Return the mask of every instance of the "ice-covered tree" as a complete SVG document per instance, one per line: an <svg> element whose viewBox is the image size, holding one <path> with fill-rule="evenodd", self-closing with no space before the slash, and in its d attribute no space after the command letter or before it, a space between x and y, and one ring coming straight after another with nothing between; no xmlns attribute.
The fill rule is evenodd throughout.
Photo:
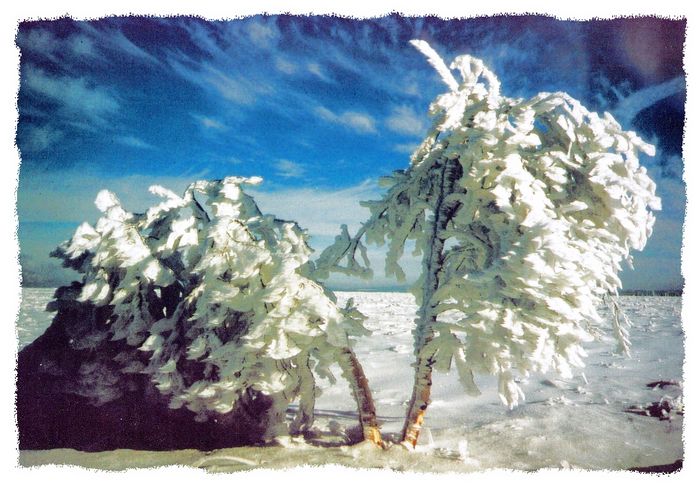
<svg viewBox="0 0 700 489"><path fill-rule="evenodd" d="M399 261L409 240L415 242L415 253L422 256L422 272L413 289L419 308L415 324L415 380L402 435L404 445L415 446L430 399L432 369L447 370L454 366L468 393L478 394L474 373L498 375L499 393L504 403L514 407L524 396L513 376L552 370L569 377L572 367L582 367L585 353L581 343L592 339L591 329L601 320L595 309L604 296L615 297L621 284L618 277L623 259L631 262L630 249L642 250L655 222L650 210L661 209L654 184L638 161L638 151L653 155L654 149L632 132L624 131L610 114L593 114L566 93L541 93L527 100L502 96L498 79L480 60L466 55L457 57L449 68L425 41L412 41L438 72L450 91L438 97L429 108L435 123L412 157L409 169L396 171L379 183L389 188L381 200L365 203L372 215L353 238L346 229L316 262L321 275L335 270L364 276L370 272L363 242L387 245L386 274L405 279ZM612 325L623 352L628 348L627 328L617 318ZM458 71L461 81L456 80L452 70Z"/></svg>
<svg viewBox="0 0 700 489"><path fill-rule="evenodd" d="M364 334L363 317L350 303L340 308L331 293L309 277L313 269L305 234L297 224L262 214L251 197L240 186L258 184L261 179L229 177L222 180L198 181L189 186L181 197L157 185L150 190L164 200L143 214L127 213L113 194L102 190L95 202L103 214L94 227L84 223L55 253L66 265L84 274L82 283L59 290L54 308L83 306L89 318L75 339L98 352L104 361L81 369L86 387L78 392L98 403L120 397L119 373L145 374L173 409L188 408L201 420L229 412L262 394L269 400L266 439L311 429L318 377L334 380L330 367L338 364L356 399L365 439L381 444L368 383L351 347L351 337ZM286 409L296 399L300 405L291 426L285 424ZM115 341L125 344L114 352Z"/></svg>

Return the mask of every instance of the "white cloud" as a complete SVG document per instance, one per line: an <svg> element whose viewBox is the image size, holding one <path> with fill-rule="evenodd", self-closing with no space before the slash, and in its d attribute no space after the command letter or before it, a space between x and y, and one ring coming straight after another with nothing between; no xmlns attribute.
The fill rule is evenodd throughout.
<svg viewBox="0 0 700 489"><path fill-rule="evenodd" d="M152 145L135 136L128 135L126 136L120 136L114 139L120 144L131 147L141 149L157 149Z"/></svg>
<svg viewBox="0 0 700 489"><path fill-rule="evenodd" d="M329 82L331 81L319 64L315 62L311 62L307 64L307 69L310 73L314 75L324 82Z"/></svg>
<svg viewBox="0 0 700 489"><path fill-rule="evenodd" d="M399 153L411 155L414 153L417 148L419 143L401 143L393 145L392 149Z"/></svg>
<svg viewBox="0 0 700 489"><path fill-rule="evenodd" d="M339 118L335 113L323 106L317 106L315 110L316 115L326 121L330 122L337 123Z"/></svg>
<svg viewBox="0 0 700 489"><path fill-rule="evenodd" d="M63 132L53 127L49 124L41 126L29 126L26 130L26 135L21 148L28 151L41 151L47 149L57 142L61 140L63 136Z"/></svg>
<svg viewBox="0 0 700 489"><path fill-rule="evenodd" d="M209 67L209 75L203 79L217 90L220 95L226 99L237 104L246 105L252 104L255 101L254 92L245 82L231 77L212 67Z"/></svg>
<svg viewBox="0 0 700 489"><path fill-rule="evenodd" d="M664 168L659 165L647 165L647 169L651 177L657 186L656 193L661 199L662 203L662 212L665 214L672 214L679 217L684 215L686 207L686 186L684 182L677 178L665 178L663 175ZM676 166L675 171L679 173L682 171L682 161L680 156L670 156L667 165Z"/></svg>
<svg viewBox="0 0 700 489"><path fill-rule="evenodd" d="M286 59L278 56L275 60L275 68L279 71L286 74L290 75L295 73L297 69L295 64Z"/></svg>
<svg viewBox="0 0 700 489"><path fill-rule="evenodd" d="M95 58L97 54L94 40L83 34L74 34L64 38L57 37L51 31L41 28L37 28L29 30L20 30L17 37L17 43L22 49L44 57L56 63L62 63L74 61L74 58Z"/></svg>
<svg viewBox="0 0 700 489"><path fill-rule="evenodd" d="M88 57L93 58L97 56L97 54L93 40L84 35L80 34L72 36L68 39L68 44L71 50L76 56L83 57Z"/></svg>
<svg viewBox="0 0 700 489"><path fill-rule="evenodd" d="M110 32L109 38L111 42L111 47L121 51L135 58L156 64L160 63L157 59L145 50L135 44L120 31L115 29Z"/></svg>
<svg viewBox="0 0 700 489"><path fill-rule="evenodd" d="M271 47L274 45L274 41L279 37L279 33L274 23L258 21L247 23L248 35L251 41L258 46Z"/></svg>
<svg viewBox="0 0 700 489"><path fill-rule="evenodd" d="M296 178L301 176L304 174L305 170L303 166L290 160L282 159L274 163L277 174L285 178Z"/></svg>
<svg viewBox="0 0 700 489"><path fill-rule="evenodd" d="M114 192L127 210L137 212L142 211L159 200L148 192L149 185L159 184L178 193L183 191L189 183L204 176L199 174L186 175L179 177L143 175L135 174L126 176L108 177L96 173L77 170L26 174L20 178L17 193L17 208L19 219L23 221L42 221L47 222L60 221L79 222L86 221L93 222L100 215L94 204L95 197L101 189L108 189Z"/></svg>
<svg viewBox="0 0 700 489"><path fill-rule="evenodd" d="M379 188L373 181L366 181L357 185L339 189L324 189L305 187L282 189L274 191L267 190L264 183L259 187L250 189L250 193L254 195L263 212L274 214L282 219L293 220L309 231L310 235L317 237L333 238L339 233L341 224L348 224L351 230L358 228L362 221L369 217L369 211L360 205L360 201L375 199L379 197Z"/></svg>
<svg viewBox="0 0 700 489"><path fill-rule="evenodd" d="M98 192L104 188L114 192L128 211L141 212L159 200L148 192L149 186L156 184L161 185L178 193L184 191L188 184L206 176L200 173L178 176L129 175L109 177L92 172L68 170L60 172L52 172L23 175L19 182L17 210L22 221L90 221L99 215L93 203ZM379 196L379 188L374 182L368 180L357 185L338 189L322 189L311 187L299 187L270 190L264 181L260 186L247 187L247 191L255 196L263 212L275 214L281 218L297 221L315 235L333 237L339 232L341 223L347 223L351 228L359 226L360 222L369 216L368 211L359 205L360 201L375 199Z"/></svg>
<svg viewBox="0 0 700 489"><path fill-rule="evenodd" d="M426 131L426 126L425 122L427 117L418 115L413 109L407 106L393 107L391 115L386 120L386 124L389 129L398 134L414 136L422 136Z"/></svg>
<svg viewBox="0 0 700 489"><path fill-rule="evenodd" d="M159 60L144 49L140 47L133 42L118 28L98 28L87 22L75 23L82 31L84 35L93 40L102 48L122 53L133 59L152 64L160 64Z"/></svg>
<svg viewBox="0 0 700 489"><path fill-rule="evenodd" d="M347 125L359 132L366 133L374 133L376 132L374 120L372 117L366 114L348 111L340 115L340 122Z"/></svg>
<svg viewBox="0 0 700 489"><path fill-rule="evenodd" d="M204 128L210 129L223 130L227 129L227 126L215 118L194 114L191 116L198 121Z"/></svg>
<svg viewBox="0 0 700 489"><path fill-rule="evenodd" d="M24 70L22 80L25 87L31 91L47 98L62 107L73 115L78 115L89 119L93 122L105 122L103 117L117 112L120 106L116 98L100 87L92 86L83 78L72 78L67 76L55 77L49 76L42 70L29 64Z"/></svg>
<svg viewBox="0 0 700 489"><path fill-rule="evenodd" d="M316 259L325 248L333 243L334 239L339 233L342 224L347 224L351 234L355 233L364 221L369 218L369 210L361 206L360 202L379 199L382 191L373 180L367 180L357 185L338 189L297 188L274 191L266 191L264 185L248 190L254 196L263 213L273 214L280 218L295 221L309 233L311 247L316 250L312 258ZM393 287L398 285L395 278L386 278L384 271L384 265L387 248L370 245L368 249L368 255L375 276L369 281L359 279L338 274L332 274L327 283L331 287L353 288L378 287ZM420 257L411 256L412 244L408 244L405 256L400 261L407 276L407 283L415 281L420 273Z"/></svg>
<svg viewBox="0 0 700 489"><path fill-rule="evenodd" d="M628 126L637 114L643 110L668 97L685 90L685 79L682 75L665 82L639 90L620 100L612 112L623 127Z"/></svg>
<svg viewBox="0 0 700 489"><path fill-rule="evenodd" d="M193 181L206 176L195 174L178 177L141 175L109 177L72 170L58 173L42 173L20 179L18 194L18 214L21 221L60 222L86 222L94 223L100 214L93 203L99 190L106 188L114 192L126 210L133 212L142 212L159 201L147 191L149 186L157 183L180 194ZM307 187L272 190L266 189L265 183L258 187L247 187L246 192L254 196L263 213L275 215L280 218L295 221L309 233L311 246L316 250L314 258L327 246L331 244L340 230L341 224L347 224L352 234L369 216L369 211L360 205L361 201L376 199L380 196L380 188L372 181L368 180L357 185L338 189L323 189ZM327 283L332 286L352 287L385 286L395 285L395 280L383 277L385 248L369 246L369 257L375 271L375 278L368 282L334 274ZM407 255L403 262L409 281L414 280L420 270L419 259ZM24 249L30 249L33 244L28 236L22 244ZM44 243L51 248L64 238L57 238L56 243ZM62 272L56 269L50 273ZM41 193L42 199L36 198Z"/></svg>
<svg viewBox="0 0 700 489"><path fill-rule="evenodd" d="M45 29L39 28L29 30L21 30L17 36L17 42L20 48L28 50L34 53L45 57L53 61L57 61L55 54L58 49L60 41L53 33Z"/></svg>
<svg viewBox="0 0 700 489"><path fill-rule="evenodd" d="M272 91L268 83L249 77L250 73L245 76L238 69L222 66L221 62L198 61L185 56L181 52L168 57L167 62L175 73L195 85L203 88L208 91L213 91L215 95L233 103L238 106L249 106L255 103L258 95L269 95Z"/></svg>
<svg viewBox="0 0 700 489"><path fill-rule="evenodd" d="M261 51L265 51L268 44L272 45L279 34L274 25L263 21L250 21L243 23L202 24L198 22L182 21L179 25L187 32L192 43L208 55L203 58L191 56L182 51L174 50L166 50L166 61L175 73L192 83L238 106L250 106L257 103L264 103L275 94L275 88L264 72L270 66L271 62L268 57L257 55ZM294 70L293 65L283 58L271 60L279 71Z"/></svg>
<svg viewBox="0 0 700 489"><path fill-rule="evenodd" d="M370 115L363 113L351 111L347 111L340 114L337 114L323 106L317 106L315 110L316 115L325 121L350 128L356 132L365 134L376 133L375 121Z"/></svg>

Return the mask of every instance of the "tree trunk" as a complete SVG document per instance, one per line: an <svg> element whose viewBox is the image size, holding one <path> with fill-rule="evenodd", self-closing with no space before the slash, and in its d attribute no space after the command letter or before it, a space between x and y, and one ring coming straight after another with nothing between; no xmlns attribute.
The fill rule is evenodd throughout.
<svg viewBox="0 0 700 489"><path fill-rule="evenodd" d="M308 431L312 426L314 422L314 410L316 394L315 380L309 365L309 356L307 355L300 360L300 364L297 366L299 378L300 393L299 394L299 404L298 411L290 426L290 433L297 434Z"/></svg>
<svg viewBox="0 0 700 489"><path fill-rule="evenodd" d="M367 379L359 362L353 351L349 348L343 348L340 353L339 362L343 375L349 383L358 407L359 419L363 434L364 440L370 441L380 447L384 447L384 445L376 418L376 411Z"/></svg>
<svg viewBox="0 0 700 489"><path fill-rule="evenodd" d="M429 242L429 246L423 258L423 291L414 334L414 347L416 358L413 392L409 403L402 435L402 444L408 447L415 447L419 437L427 408L430 403L433 358L427 347L433 338L433 325L437 318L434 313L433 294L440 287L439 278L444 258L444 240L441 236L459 206L453 202L445 202L445 198L454 192L457 180L462 176L462 168L459 160L448 160L442 164L440 175L440 185L435 206L435 210Z"/></svg>
<svg viewBox="0 0 700 489"><path fill-rule="evenodd" d="M420 355L417 359L416 364L413 391L405 421L402 437L402 444L410 448L412 448L416 446L421 430L426 410L430 402L430 398L432 382L432 357Z"/></svg>

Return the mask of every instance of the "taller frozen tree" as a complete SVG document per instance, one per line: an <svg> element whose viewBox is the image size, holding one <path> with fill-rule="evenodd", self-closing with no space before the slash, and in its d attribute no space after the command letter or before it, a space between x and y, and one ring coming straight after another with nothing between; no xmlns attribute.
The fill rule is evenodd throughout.
<svg viewBox="0 0 700 489"><path fill-rule="evenodd" d="M565 93L541 93L528 100L503 97L497 77L479 60L467 55L457 57L449 67L425 41L411 41L426 56L450 90L432 103L430 113L435 119L432 129L413 155L410 167L381 180L388 189L382 200L365 203L372 215L353 238L346 229L316 263L320 270L367 274L369 266L361 240L364 235L368 243L387 244L386 273L402 280L405 276L399 262L408 241L415 241L415 251L422 256L422 272L413 289L419 308L415 324L415 379L402 436L403 444L415 447L430 398L432 369L448 370L454 365L467 392L478 395L473 373L497 374L500 395L505 404L514 407L523 396L513 375L552 370L569 377L572 367L582 367L585 353L580 343L592 340L591 327L601 320L595 309L603 297L617 295L622 260L631 262L630 249L642 250L655 222L650 210L661 209L654 184L639 163L638 151L653 155L654 149L632 132L624 131L610 114L594 114ZM629 347L626 328L617 318L613 326L623 352ZM363 262L356 260L357 251L363 252ZM458 72L461 82L454 77L452 69Z"/></svg>

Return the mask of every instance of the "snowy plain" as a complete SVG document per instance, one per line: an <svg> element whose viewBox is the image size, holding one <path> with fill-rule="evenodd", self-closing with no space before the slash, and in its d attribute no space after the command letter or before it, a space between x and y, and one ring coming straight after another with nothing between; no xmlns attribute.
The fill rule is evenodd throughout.
<svg viewBox="0 0 700 489"><path fill-rule="evenodd" d="M471 472L500 468L531 471L544 468L621 470L636 467L670 464L683 457L682 387L684 347L680 297L623 296L620 304L633 323L631 358L615 354L615 342L603 323L601 341L587 344L587 367L576 372L572 379L559 379L554 373L518 379L527 400L510 411L498 398L495 377L476 377L482 396L467 397L454 373L434 375L433 400L426 417L424 431L414 454L396 445L383 452L367 445L348 445L356 436L355 404L341 375L335 385L325 385L316 405L315 439L289 438L281 446L229 448L206 453L191 449L169 452L138 452L129 450L95 453L84 453L66 449L20 452L20 465L65 464L111 470L169 465L195 466L215 472L330 464L360 468L387 468L404 471L449 472ZM405 293L371 292L337 292L341 305L350 297L368 318L365 325L373 334L358 339L355 348L369 380L385 439L395 442L402 427L406 403L412 384L412 324L416 308L412 295ZM49 325L53 315L44 311L53 289L23 289L17 327L19 349L37 338ZM664 402L671 408L667 419L643 415ZM606 307L600 313L606 322L611 319ZM661 380L669 383L648 386Z"/></svg>

